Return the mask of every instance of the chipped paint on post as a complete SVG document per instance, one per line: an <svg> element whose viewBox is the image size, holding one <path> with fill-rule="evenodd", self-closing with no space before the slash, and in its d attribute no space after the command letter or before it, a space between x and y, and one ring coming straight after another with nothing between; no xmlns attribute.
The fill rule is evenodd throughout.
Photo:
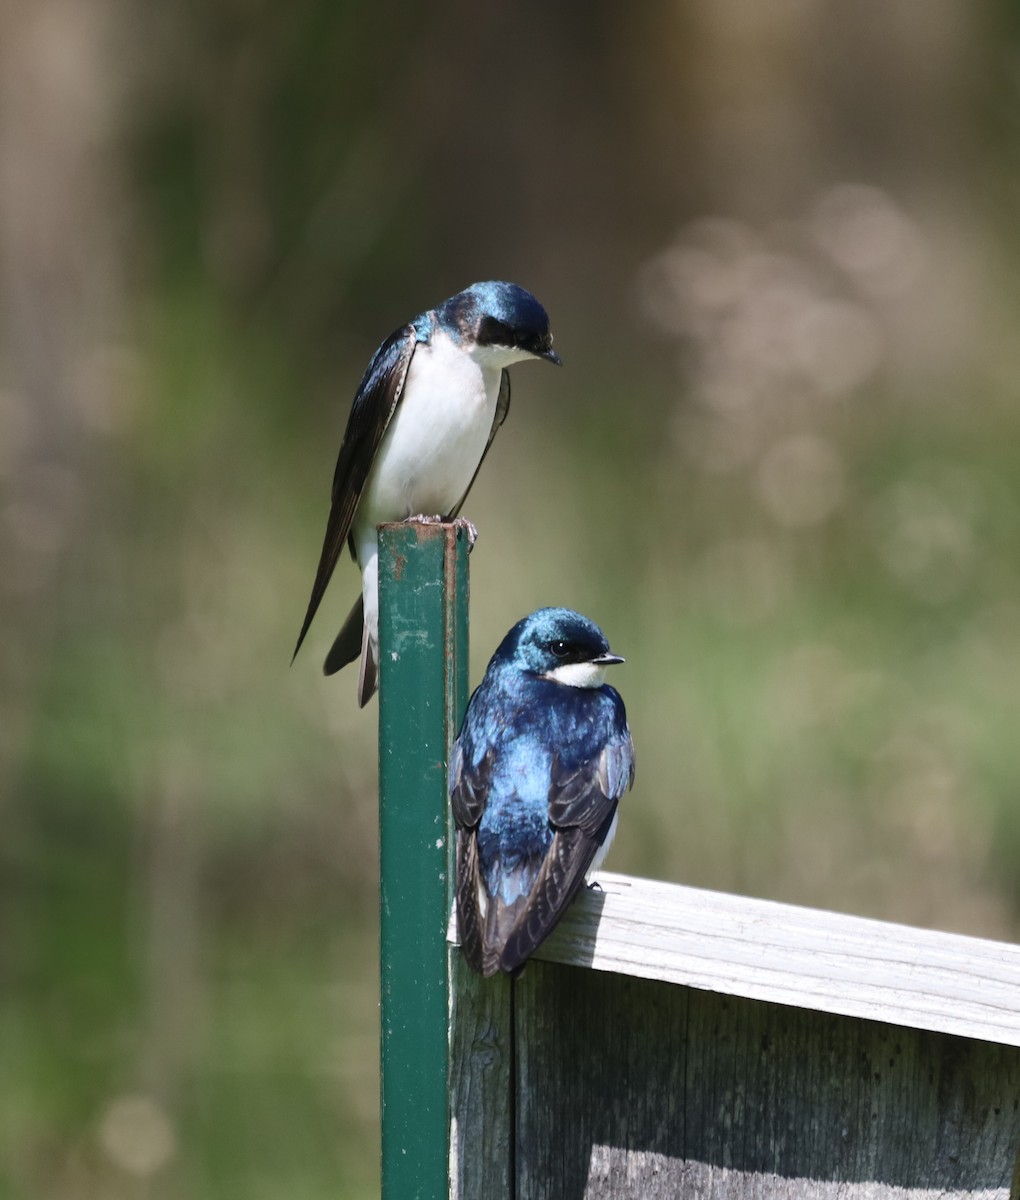
<svg viewBox="0 0 1020 1200"><path fill-rule="evenodd" d="M449 1159L448 1058L449 983L445 937L452 873L447 794L448 757L468 696L468 547L465 532L452 525L397 525L381 526L379 544L380 634L380 823L382 1200L407 1200L448 1195Z"/></svg>

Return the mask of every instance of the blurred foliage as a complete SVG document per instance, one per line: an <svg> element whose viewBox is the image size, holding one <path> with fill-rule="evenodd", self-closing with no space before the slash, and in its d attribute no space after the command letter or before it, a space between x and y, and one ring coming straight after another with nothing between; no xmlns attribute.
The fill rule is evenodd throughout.
<svg viewBox="0 0 1020 1200"><path fill-rule="evenodd" d="M325 524L329 480L350 397L373 346L393 327L474 279L505 276L532 288L549 309L566 368L516 367L513 410L468 507L482 534L472 560L472 678L513 620L544 603L568 603L597 619L627 662L620 675L640 764L611 864L617 869L1002 938L1019 935L1020 500L1015 203L1016 8L901 0L861 12L833 2L560 7L240 2L146 6L131 0L14 0L0 19L0 531L3 547L0 719L0 1197L372 1196L377 1190L375 712L356 710L353 678L322 679L317 664L359 584L342 566L303 655L287 669Z"/></svg>

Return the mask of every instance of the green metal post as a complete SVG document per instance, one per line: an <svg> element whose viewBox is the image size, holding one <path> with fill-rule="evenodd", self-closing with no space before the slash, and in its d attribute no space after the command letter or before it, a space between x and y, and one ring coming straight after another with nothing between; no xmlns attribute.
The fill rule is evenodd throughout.
<svg viewBox="0 0 1020 1200"><path fill-rule="evenodd" d="M448 819L447 763L468 696L468 548L465 533L452 525L389 525L379 529L381 1022L382 1200L440 1200L449 1194L448 1056L449 985L446 931L451 894L453 851Z"/></svg>

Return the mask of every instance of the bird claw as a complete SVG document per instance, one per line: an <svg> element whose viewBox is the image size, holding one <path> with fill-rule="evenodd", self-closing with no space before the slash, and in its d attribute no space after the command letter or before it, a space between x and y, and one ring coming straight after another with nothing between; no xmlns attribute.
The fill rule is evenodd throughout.
<svg viewBox="0 0 1020 1200"><path fill-rule="evenodd" d="M589 882L587 885L589 891L604 892L601 883L597 879Z"/></svg>
<svg viewBox="0 0 1020 1200"><path fill-rule="evenodd" d="M407 516L402 523L416 525L433 525L443 523L444 518L439 514L430 515L422 514L416 514Z"/></svg>
<svg viewBox="0 0 1020 1200"><path fill-rule="evenodd" d="M478 537L478 532L476 526L468 519L461 517L455 517L452 523L459 530L464 532L468 541L468 549L469 553L473 549Z"/></svg>
<svg viewBox="0 0 1020 1200"><path fill-rule="evenodd" d="M476 526L468 519L461 517L455 517L450 523L457 529L464 532L468 540L468 551L472 550L477 540L478 534ZM445 523L446 519L442 515L420 514L414 514L405 518L403 523L407 524L428 526Z"/></svg>

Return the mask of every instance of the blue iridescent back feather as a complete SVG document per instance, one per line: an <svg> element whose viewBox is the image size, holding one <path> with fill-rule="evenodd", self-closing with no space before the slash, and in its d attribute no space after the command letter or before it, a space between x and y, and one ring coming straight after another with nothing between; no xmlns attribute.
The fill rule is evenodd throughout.
<svg viewBox="0 0 1020 1200"><path fill-rule="evenodd" d="M476 765L491 747L496 754L488 800L478 828L480 863L490 895L500 895L509 903L514 892L531 888L553 837L548 808L554 754L560 771L566 775L599 758L608 743L630 744L623 701L614 688L582 689L528 677L512 666L499 671L478 704L483 717L464 746L466 760ZM527 863L516 864L523 852ZM514 878L522 868L526 878Z"/></svg>

